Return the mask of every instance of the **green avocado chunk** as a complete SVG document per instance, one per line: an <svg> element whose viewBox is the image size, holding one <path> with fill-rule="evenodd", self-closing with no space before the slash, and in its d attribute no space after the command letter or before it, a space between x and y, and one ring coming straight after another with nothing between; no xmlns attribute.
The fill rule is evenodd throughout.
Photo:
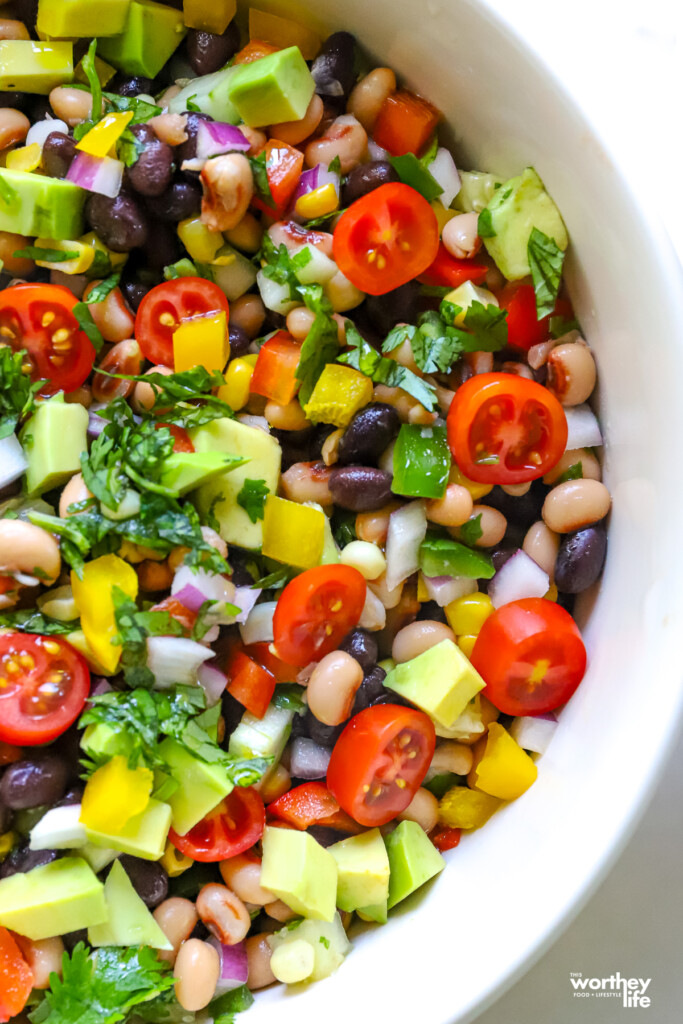
<svg viewBox="0 0 683 1024"><path fill-rule="evenodd" d="M245 462L245 458L216 452L198 452L174 452L164 462L160 480L161 484L181 496L222 474L226 473Z"/></svg>
<svg viewBox="0 0 683 1024"><path fill-rule="evenodd" d="M229 95L230 82L238 70L238 66L233 66L192 80L169 102L169 113L182 113L190 109L196 109L223 123L237 124L242 120L237 110L230 100Z"/></svg>
<svg viewBox="0 0 683 1024"><path fill-rule="evenodd" d="M31 40L1 40L0 45L0 90L14 91L47 95L57 86L70 82L73 78L73 42L39 42Z"/></svg>
<svg viewBox="0 0 683 1024"><path fill-rule="evenodd" d="M95 846L116 850L147 860L159 860L163 854L171 821L171 807L167 804L151 798L145 811L129 820L120 833L113 835L86 828L88 841Z"/></svg>
<svg viewBox="0 0 683 1024"><path fill-rule="evenodd" d="M31 237L36 236L58 240L78 238L84 229L83 210L88 193L70 182L29 172L0 168L0 230Z"/></svg>
<svg viewBox="0 0 683 1024"><path fill-rule="evenodd" d="M335 916L337 888L337 867L335 858L308 833L276 827L266 827L263 835L262 846L263 854L260 883L264 889L273 893L297 913L307 918L332 922Z"/></svg>
<svg viewBox="0 0 683 1024"><path fill-rule="evenodd" d="M240 65L230 80L228 89L229 99L247 125L255 127L302 119L314 93L315 83L309 69L298 48L294 46L281 50L248 64Z"/></svg>
<svg viewBox="0 0 683 1024"><path fill-rule="evenodd" d="M123 33L131 0L39 0L36 28L41 35L48 38L75 38L112 36Z"/></svg>
<svg viewBox="0 0 683 1024"><path fill-rule="evenodd" d="M61 486L72 476L80 470L80 455L87 450L87 436L88 414L86 409L77 403L66 403L60 394L38 405L34 414L19 433L28 463L26 474L26 491L31 498L53 488Z"/></svg>
<svg viewBox="0 0 683 1024"><path fill-rule="evenodd" d="M85 861L79 857L65 857L23 873L18 873L0 881L0 924L35 941L52 937L104 923L108 913L102 884Z"/></svg>
<svg viewBox="0 0 683 1024"><path fill-rule="evenodd" d="M92 926L88 930L88 941L93 947L110 946L146 945L156 949L172 950L172 945L134 888L132 883L121 863L117 859L112 866L104 885L104 893L108 911L108 920L104 923Z"/></svg>
<svg viewBox="0 0 683 1024"><path fill-rule="evenodd" d="M364 908L371 908L376 905L385 904L388 896L390 868L385 846L380 830L376 828L340 841L328 847L337 864L338 874L337 905L341 910L349 912Z"/></svg>
<svg viewBox="0 0 683 1024"><path fill-rule="evenodd" d="M555 241L560 250L566 250L568 243L568 235L562 218L556 205L545 189L542 181L534 168L527 167L522 174L506 181L494 193L486 208L490 215L491 236L484 238L486 248L500 270L508 280L518 280L530 274L527 248L532 229L536 228Z"/></svg>
<svg viewBox="0 0 683 1024"><path fill-rule="evenodd" d="M211 811L231 792L234 786L225 769L219 765L212 765L192 756L188 751L174 740L169 738L163 741L159 749L160 755L168 764L172 778L178 783L178 788L167 798L172 811L172 827L180 835L184 835L189 831Z"/></svg>
<svg viewBox="0 0 683 1024"><path fill-rule="evenodd" d="M80 742L81 747L87 756L98 762L103 762L116 756L128 757L132 750L132 741L128 734L103 722L90 724L82 734Z"/></svg>
<svg viewBox="0 0 683 1024"><path fill-rule="evenodd" d="M388 907L389 910L445 868L445 860L433 845L423 829L415 822L406 820L401 822L396 829L387 836L385 840L390 867L390 873Z"/></svg>
<svg viewBox="0 0 683 1024"><path fill-rule="evenodd" d="M184 38L187 31L184 24L182 12L152 0L131 0L126 24L122 34L108 37L98 43L98 56L127 74L154 78L162 69Z"/></svg>
<svg viewBox="0 0 683 1024"><path fill-rule="evenodd" d="M447 728L451 727L474 696L485 687L484 681L461 650L452 640L447 639L406 662L397 665L385 678L384 685L418 706L437 722Z"/></svg>

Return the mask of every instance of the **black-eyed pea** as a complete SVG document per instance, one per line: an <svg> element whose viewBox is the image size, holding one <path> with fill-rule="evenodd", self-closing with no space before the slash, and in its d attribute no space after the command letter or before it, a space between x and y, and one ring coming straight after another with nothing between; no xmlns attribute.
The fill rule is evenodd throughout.
<svg viewBox="0 0 683 1024"><path fill-rule="evenodd" d="M183 943L176 958L174 970L176 998L182 1007L189 1012L196 1012L205 1008L214 997L220 974L220 960L218 952L212 945L199 939L192 938Z"/></svg>
<svg viewBox="0 0 683 1024"><path fill-rule="evenodd" d="M543 519L548 527L555 532L563 534L576 531L584 527L600 521L608 514L612 502L608 489L600 481L582 478L559 484L550 491L545 500L542 511Z"/></svg>
<svg viewBox="0 0 683 1024"><path fill-rule="evenodd" d="M505 516L498 510L486 505L474 504L470 518L470 522L480 517L479 524L481 535L475 542L475 547L487 548L494 547L502 541L507 529L507 521ZM456 528L454 535L459 534Z"/></svg>
<svg viewBox="0 0 683 1024"><path fill-rule="evenodd" d="M554 570L560 543L560 536L549 528L542 519L530 525L523 542L523 549L548 575L551 583L553 582Z"/></svg>
<svg viewBox="0 0 683 1024"><path fill-rule="evenodd" d="M418 620L403 627L394 638L392 648L392 658L398 663L408 662L428 650L445 640L455 641L455 636L452 630L444 623L432 620Z"/></svg>
<svg viewBox="0 0 683 1024"><path fill-rule="evenodd" d="M396 91L397 85L395 73L391 68L381 67L373 70L358 82L350 94L347 105L347 111L359 121L367 133L371 133L384 102Z"/></svg>
<svg viewBox="0 0 683 1024"><path fill-rule="evenodd" d="M597 372L594 358L588 346L580 342L568 342L559 345L552 350L547 359L547 372L546 387L564 406L576 406L586 401L592 393L596 384Z"/></svg>
<svg viewBox="0 0 683 1024"><path fill-rule="evenodd" d="M363 670L359 663L350 655L343 651L335 651L325 656L315 667L308 683L307 692L308 704L311 712L319 721L331 726L339 725L347 719L353 706L355 695L363 680Z"/></svg>

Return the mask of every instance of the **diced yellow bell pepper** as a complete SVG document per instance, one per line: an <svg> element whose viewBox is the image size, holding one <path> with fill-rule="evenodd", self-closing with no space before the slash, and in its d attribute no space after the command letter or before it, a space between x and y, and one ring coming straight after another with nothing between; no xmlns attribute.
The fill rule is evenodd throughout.
<svg viewBox="0 0 683 1024"><path fill-rule="evenodd" d="M523 794L537 778L537 767L529 756L500 724L496 722L489 725L484 754L476 768L476 785L479 790L504 800L513 800Z"/></svg>
<svg viewBox="0 0 683 1024"><path fill-rule="evenodd" d="M250 385L257 356L232 359L225 373L225 384L218 389L218 397L229 405L234 411L238 411L246 406L250 398Z"/></svg>
<svg viewBox="0 0 683 1024"><path fill-rule="evenodd" d="M373 385L370 379L355 369L331 362L325 366L305 407L306 417L315 423L320 422L329 423L341 428L347 426L357 411L370 403L373 397Z"/></svg>
<svg viewBox="0 0 683 1024"><path fill-rule="evenodd" d="M228 361L230 353L227 318L225 311L199 316L182 322L173 335L174 368L176 373L182 372L201 365L210 372L217 370L222 372Z"/></svg>
<svg viewBox="0 0 683 1024"><path fill-rule="evenodd" d="M178 236L193 260L203 263L211 263L224 243L223 235L219 232L210 230L198 216L183 220L178 225L177 230Z"/></svg>
<svg viewBox="0 0 683 1024"><path fill-rule="evenodd" d="M339 198L335 185L331 182L299 197L295 206L295 212L306 219L314 219L333 212L339 208Z"/></svg>
<svg viewBox="0 0 683 1024"><path fill-rule="evenodd" d="M161 859L160 863L169 877L177 877L193 866L194 861L180 852L172 843L168 842L164 854Z"/></svg>
<svg viewBox="0 0 683 1024"><path fill-rule="evenodd" d="M236 14L237 6L236 0L184 0L183 7L185 25L190 28L219 35L222 35Z"/></svg>
<svg viewBox="0 0 683 1024"><path fill-rule="evenodd" d="M133 111L127 111L113 114L108 114L104 117L77 143L76 148L90 155L100 158L106 157L117 143L133 117Z"/></svg>
<svg viewBox="0 0 683 1024"><path fill-rule="evenodd" d="M445 208L439 200L435 200L430 204L437 218L440 235L442 232L444 227L451 219L457 215L457 211Z"/></svg>
<svg viewBox="0 0 683 1024"><path fill-rule="evenodd" d="M40 166L42 158L42 151L41 147L37 142L30 145L9 151L6 156L6 168L18 171L30 172L34 171Z"/></svg>
<svg viewBox="0 0 683 1024"><path fill-rule="evenodd" d="M3 861L13 848L17 840L17 835L13 832L10 831L0 835L0 863Z"/></svg>
<svg viewBox="0 0 683 1024"><path fill-rule="evenodd" d="M325 533L325 514L321 509L269 495L266 500L263 527L263 537L262 554L266 557L304 569L310 568L319 564L322 556Z"/></svg>
<svg viewBox="0 0 683 1024"><path fill-rule="evenodd" d="M73 631L67 634L65 638L85 659L92 672L100 676L112 676L116 674L118 666L110 669L101 664L90 647L82 629Z"/></svg>
<svg viewBox="0 0 683 1024"><path fill-rule="evenodd" d="M61 261L48 261L36 260L36 265L44 268L57 270L68 275L84 274L88 271L95 259L95 250L89 245L79 241L57 240L46 238L38 238L35 242L36 248L51 249L60 252L78 254L73 258Z"/></svg>
<svg viewBox="0 0 683 1024"><path fill-rule="evenodd" d="M249 14L249 32L251 40L262 40L283 49L292 46L297 46L305 60L313 60L319 53L321 46L321 37L307 26L272 13L250 7Z"/></svg>
<svg viewBox="0 0 683 1024"><path fill-rule="evenodd" d="M462 635L457 638L458 647L460 648L467 658L470 658L477 639L477 635Z"/></svg>
<svg viewBox="0 0 683 1024"><path fill-rule="evenodd" d="M473 481L466 477L455 463L452 463L451 469L449 475L449 483L454 483L464 487L470 492L472 498L475 502L492 491L493 485L484 484Z"/></svg>
<svg viewBox="0 0 683 1024"><path fill-rule="evenodd" d="M425 602L430 600L430 595L424 579L424 575L420 572L418 576L417 589L417 600L420 602Z"/></svg>
<svg viewBox="0 0 683 1024"><path fill-rule="evenodd" d="M553 582L544 596L545 600L546 599L553 602L557 602L558 596L558 590L557 586Z"/></svg>
<svg viewBox="0 0 683 1024"><path fill-rule="evenodd" d="M446 605L444 609L448 623L456 636L467 635L477 636L485 620L494 612L492 601L488 595L481 593L474 593L459 598Z"/></svg>
<svg viewBox="0 0 683 1024"><path fill-rule="evenodd" d="M126 264L128 257L128 253L119 253L107 248L96 233L91 231L81 237L78 241L93 248L95 253L101 252L108 257L112 270L115 271L120 269Z"/></svg>
<svg viewBox="0 0 683 1024"><path fill-rule="evenodd" d="M83 794L80 821L86 828L112 835L118 834L125 826L130 819L142 813L148 805L154 782L154 775L150 769L142 767L131 769L124 756L115 756L100 768L90 777Z"/></svg>
<svg viewBox="0 0 683 1024"><path fill-rule="evenodd" d="M71 582L74 598L80 614L81 626L88 644L96 658L107 672L113 672L119 664L121 648L111 642L118 632L116 625L112 592L113 587L118 586L129 598L136 599L138 591L138 578L134 569L117 555L108 554L84 565L81 580L74 570L71 574Z"/></svg>
<svg viewBox="0 0 683 1024"><path fill-rule="evenodd" d="M478 828L485 824L496 810L501 806L502 801L485 793L472 790L462 786L456 786L445 794L439 805L439 823L448 827L468 830Z"/></svg>

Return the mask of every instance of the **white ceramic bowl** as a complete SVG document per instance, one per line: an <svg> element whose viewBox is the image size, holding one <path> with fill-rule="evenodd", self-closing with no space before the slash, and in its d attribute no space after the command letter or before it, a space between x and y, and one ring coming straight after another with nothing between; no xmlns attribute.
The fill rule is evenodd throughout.
<svg viewBox="0 0 683 1024"><path fill-rule="evenodd" d="M443 110L451 127L460 165L511 175L533 163L560 207L572 239L567 275L577 312L597 356L600 374L600 415L607 438L605 477L614 499L606 573L592 607L580 609L590 658L589 672L566 710L549 751L541 760L538 781L525 796L499 813L480 831L465 837L437 881L394 913L389 925L364 933L338 974L298 995L279 988L261 993L246 1019L253 1024L291 1024L348 1020L356 1024L376 1024L377 1019L434 1024L471 1020L544 951L608 869L644 805L671 744L682 698L683 546L680 537L680 440L683 436L683 308L680 269L663 234L644 212L598 135L549 70L486 4L457 0L329 0L258 2L260 7L303 14L328 30L348 28L384 63L390 65Z"/></svg>

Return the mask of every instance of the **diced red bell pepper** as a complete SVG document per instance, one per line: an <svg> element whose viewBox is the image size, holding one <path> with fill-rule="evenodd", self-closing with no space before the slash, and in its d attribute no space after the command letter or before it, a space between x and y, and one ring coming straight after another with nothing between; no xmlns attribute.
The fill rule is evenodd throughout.
<svg viewBox="0 0 683 1024"><path fill-rule="evenodd" d="M433 844L440 852L444 852L453 849L457 847L460 841L461 835L461 829L444 827L438 829L432 833L430 837Z"/></svg>
<svg viewBox="0 0 683 1024"><path fill-rule="evenodd" d="M424 151L432 137L441 116L439 111L425 99L407 90L399 90L384 101L375 124L373 135L375 142L395 156L412 153L418 156Z"/></svg>
<svg viewBox="0 0 683 1024"><path fill-rule="evenodd" d="M244 652L274 675L277 683L296 683L300 669L285 662L272 653L269 642L260 642L245 646Z"/></svg>
<svg viewBox="0 0 683 1024"><path fill-rule="evenodd" d="M429 268L418 278L421 283L431 286L444 286L456 288L468 280L476 284L481 284L487 276L489 269L485 264L479 263L472 259L457 259L450 254L441 242L436 258Z"/></svg>
<svg viewBox="0 0 683 1024"><path fill-rule="evenodd" d="M312 781L300 785L292 789L267 806L267 812L280 819L303 831L313 825L325 826L353 833L362 831L361 827L343 811L335 798L322 782Z"/></svg>
<svg viewBox="0 0 683 1024"><path fill-rule="evenodd" d="M274 692L276 681L274 676L250 657L243 651L237 651L230 660L228 667L228 692L248 710L251 714L260 719L264 717Z"/></svg>
<svg viewBox="0 0 683 1024"><path fill-rule="evenodd" d="M558 299L553 313L539 320L537 319L535 292L533 285L521 282L510 282L503 288L499 298L501 308L507 310L508 344L512 347L525 351L536 345L547 341L550 336L550 318L556 316L569 318L573 315L570 303L562 299Z"/></svg>
<svg viewBox="0 0 683 1024"><path fill-rule="evenodd" d="M257 196L252 201L252 205L265 213L278 219L282 217L289 204L300 178L303 169L304 155L300 150L276 139L270 139L265 147L267 176L273 202L271 206L265 199Z"/></svg>
<svg viewBox="0 0 683 1024"><path fill-rule="evenodd" d="M25 1006L31 993L33 985L33 975L12 935L5 928L0 926L0 1022L8 1022L18 1014Z"/></svg>
<svg viewBox="0 0 683 1024"><path fill-rule="evenodd" d="M285 331L279 331L261 347L251 380L250 389L252 393L261 395L274 402L285 405L293 399L299 387L299 382L296 377L296 370L298 366L301 352L301 345L297 342Z"/></svg>
<svg viewBox="0 0 683 1024"><path fill-rule="evenodd" d="M261 39L252 39L244 48L237 53L233 59L233 64L249 64L278 51L281 48Z"/></svg>

